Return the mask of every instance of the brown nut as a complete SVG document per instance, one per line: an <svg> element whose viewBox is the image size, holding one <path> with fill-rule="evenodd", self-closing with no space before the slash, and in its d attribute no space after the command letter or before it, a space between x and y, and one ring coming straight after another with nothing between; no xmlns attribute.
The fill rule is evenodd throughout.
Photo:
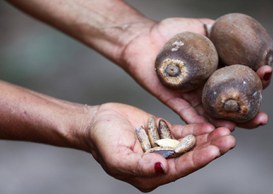
<svg viewBox="0 0 273 194"><path fill-rule="evenodd" d="M167 124L164 120L161 119L159 122L158 132L161 139L165 139L170 138L168 139L173 139L172 135L169 128Z"/></svg>
<svg viewBox="0 0 273 194"><path fill-rule="evenodd" d="M273 41L272 39L264 27L257 21L253 18L249 16L243 14L237 13L231 13L218 18L212 27L209 31L209 37L214 44L221 60L227 65L240 64L248 66L255 71L260 67L264 65L273 65Z"/></svg>
<svg viewBox="0 0 273 194"><path fill-rule="evenodd" d="M151 146L154 147L158 145L155 142L155 141L160 139L158 131L156 124L156 121L154 117L150 117L148 121L148 129L147 131Z"/></svg>
<svg viewBox="0 0 273 194"><path fill-rule="evenodd" d="M140 127L135 130L136 134L137 137L139 141L144 152L150 149L151 149L151 145L147 134L144 128L142 126Z"/></svg>
<svg viewBox="0 0 273 194"><path fill-rule="evenodd" d="M248 121L254 117L255 117L258 112L259 111L262 99L262 84L260 79L254 71L248 67L243 65L232 65L219 69L213 73L206 83L203 89L202 96L202 100L203 106L205 110L211 117L234 121L240 123Z"/></svg>
<svg viewBox="0 0 273 194"><path fill-rule="evenodd" d="M180 155L184 153L189 151L190 150L195 146L196 142L196 137L193 135L188 135L183 138L182 139L177 145L174 150L176 154L180 154Z"/></svg>
<svg viewBox="0 0 273 194"><path fill-rule="evenodd" d="M211 74L216 70L218 63L218 56L215 48L213 44L209 39L202 35L190 32L184 32L179 34L178 34L168 41L164 46L162 50L158 55L155 62L155 66L157 74L161 82L167 87L184 91L188 91L193 90L197 88L204 83Z"/></svg>

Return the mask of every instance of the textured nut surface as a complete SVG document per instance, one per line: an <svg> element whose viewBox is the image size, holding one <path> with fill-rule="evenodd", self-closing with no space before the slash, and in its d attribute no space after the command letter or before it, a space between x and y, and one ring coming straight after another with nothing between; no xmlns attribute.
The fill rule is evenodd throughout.
<svg viewBox="0 0 273 194"><path fill-rule="evenodd" d="M165 139L170 138L168 139L173 139L172 135L169 128L167 124L164 120L161 119L159 122L159 125L158 132L161 139Z"/></svg>
<svg viewBox="0 0 273 194"><path fill-rule="evenodd" d="M246 66L242 65L233 65L225 67L219 69L213 73L204 86L202 94L202 103L205 111L213 118L229 120L234 121L240 123L246 122L253 118L259 111L261 105L262 97L262 83L260 79L256 73L250 68Z"/></svg>
<svg viewBox="0 0 273 194"><path fill-rule="evenodd" d="M239 13L231 13L222 16L218 18L212 27L210 32L209 37L214 44L221 59L225 65L241 64L249 67L256 71L260 67L264 65L268 65L272 64L273 50L273 41L269 34L266 30L258 21L251 17L247 15Z"/></svg>
<svg viewBox="0 0 273 194"><path fill-rule="evenodd" d="M161 51L158 55L155 62L155 66L158 77L162 84L169 88L176 89L183 91L189 91L197 88L201 86L210 75L217 69L218 61L218 57L216 49L211 41L206 37L202 35L191 32L183 32L176 35L172 38L166 43Z"/></svg>
<svg viewBox="0 0 273 194"><path fill-rule="evenodd" d="M150 149L151 147L151 145L147 134L144 128L142 126L138 128L135 131L138 139L144 152Z"/></svg>
<svg viewBox="0 0 273 194"><path fill-rule="evenodd" d="M183 138L182 139L179 143L174 150L175 150L175 153L183 154L183 153L187 152L192 149L195 145L196 143L196 139L194 135L188 135Z"/></svg>
<svg viewBox="0 0 273 194"><path fill-rule="evenodd" d="M192 135L187 136L180 141L173 139L169 128L167 124L162 118L159 122L159 128L157 128L156 121L155 117L150 117L148 121L147 128L148 128L146 133L145 128L141 126L135 130L136 134L137 137L141 145L144 152L145 153L154 153L159 154L165 158L173 158L178 157L184 153L190 150L194 146L195 142L195 137ZM167 138L162 138L162 137L166 137ZM161 134L160 136L159 138L159 134Z"/></svg>
<svg viewBox="0 0 273 194"><path fill-rule="evenodd" d="M150 117L150 119L148 121L148 136L152 147L155 147L156 146L155 141L159 139L160 139L158 131L156 126L156 122L154 117Z"/></svg>

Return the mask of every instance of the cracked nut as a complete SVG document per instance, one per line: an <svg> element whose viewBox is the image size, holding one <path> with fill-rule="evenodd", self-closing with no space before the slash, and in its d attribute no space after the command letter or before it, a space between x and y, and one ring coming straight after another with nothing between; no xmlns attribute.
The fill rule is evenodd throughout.
<svg viewBox="0 0 273 194"><path fill-rule="evenodd" d="M158 145L160 147L170 148L174 149L179 143L179 141L174 139L160 139L155 141L156 145Z"/></svg>
<svg viewBox="0 0 273 194"><path fill-rule="evenodd" d="M167 158L172 158L177 157L190 150L194 147L196 143L196 139L195 136L191 135L186 136L179 141L173 138L173 137L169 128L167 124L162 118L159 122L158 127L157 126L156 121L154 117L150 117L148 121L147 128L147 133L144 127L142 126L136 129L136 135L141 145L144 152L145 153L154 153L159 154L164 157Z"/></svg>

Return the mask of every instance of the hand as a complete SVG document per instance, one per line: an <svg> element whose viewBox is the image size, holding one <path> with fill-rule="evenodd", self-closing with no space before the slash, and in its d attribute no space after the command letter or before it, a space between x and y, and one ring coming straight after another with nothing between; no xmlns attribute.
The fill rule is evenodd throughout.
<svg viewBox="0 0 273 194"><path fill-rule="evenodd" d="M234 122L215 120L206 116L203 109L201 101L201 95L202 89L198 89L187 93L182 93L168 89L161 84L158 79L154 69L154 65L155 59L160 50L169 39L176 34L183 31L190 31L202 34L205 34L204 24L212 25L214 21L207 19L195 19L171 18L158 23L154 22L146 25L146 29L142 29L140 34L133 39L125 48L123 53L124 65L124 69L131 74L137 82L161 101L175 111L187 123L197 123L210 122L217 126L224 126L232 129L236 126ZM247 123L238 125L245 128L254 128L267 123L268 119L267 115L261 111L256 117ZM272 72L272 67L268 66L262 66L257 72L262 81L264 88L269 85L270 79Z"/></svg>
<svg viewBox="0 0 273 194"><path fill-rule="evenodd" d="M192 124L184 126L168 124L174 138L179 139L189 134L194 134L197 139L196 145L194 149L177 158L170 159L166 159L159 155L153 153L147 154L143 154L141 146L135 134L135 129L141 126L145 126L151 115L136 108L130 106L119 104L103 104L97 111L92 120L91 126L85 134L89 134L86 141L90 143L90 149L93 156L101 165L108 174L118 179L122 180L131 184L140 190L144 192L150 191L161 185L174 181L191 173L203 167L218 157L224 154L235 146L235 140L230 134L230 130L226 128L215 128L209 124Z"/></svg>

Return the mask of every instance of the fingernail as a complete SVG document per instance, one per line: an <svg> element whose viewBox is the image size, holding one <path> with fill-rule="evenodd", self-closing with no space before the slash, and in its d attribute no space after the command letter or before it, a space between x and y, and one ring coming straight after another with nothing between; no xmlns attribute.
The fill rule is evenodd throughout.
<svg viewBox="0 0 273 194"><path fill-rule="evenodd" d="M272 72L268 72L264 74L266 75L263 76L263 78L265 81L269 81L271 78Z"/></svg>
<svg viewBox="0 0 273 194"><path fill-rule="evenodd" d="M263 126L267 124L268 123L260 123L259 126Z"/></svg>
<svg viewBox="0 0 273 194"><path fill-rule="evenodd" d="M162 164L160 162L156 162L154 166L154 168L157 174L164 174L164 169L163 171Z"/></svg>

